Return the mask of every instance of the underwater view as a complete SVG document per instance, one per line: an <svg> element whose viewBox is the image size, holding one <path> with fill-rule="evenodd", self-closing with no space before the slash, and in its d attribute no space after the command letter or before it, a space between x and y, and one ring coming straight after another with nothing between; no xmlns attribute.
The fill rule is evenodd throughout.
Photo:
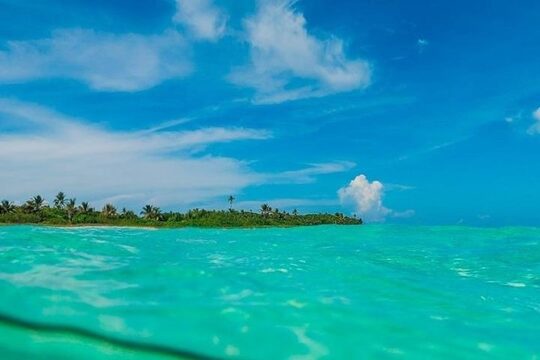
<svg viewBox="0 0 540 360"><path fill-rule="evenodd" d="M540 353L540 229L523 227L485 228L446 226L365 225L246 229L159 229L100 227L62 228L31 226L0 226L0 353L2 359L166 359L171 358L204 359L236 358L241 359L379 359L392 358L483 359L537 359Z"/></svg>

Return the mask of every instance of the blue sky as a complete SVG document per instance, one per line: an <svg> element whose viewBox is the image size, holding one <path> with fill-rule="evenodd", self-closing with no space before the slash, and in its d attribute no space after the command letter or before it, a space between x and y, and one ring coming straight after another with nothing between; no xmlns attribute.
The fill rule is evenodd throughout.
<svg viewBox="0 0 540 360"><path fill-rule="evenodd" d="M507 1L301 1L265 0L39 1L0 0L0 197L20 202L38 192L50 198L60 189L98 207L108 201L134 208L150 202L169 210L194 207L225 208L228 194L235 194L238 208L257 208L263 201L281 209L356 213L371 221L437 224L506 225L540 225L539 159L540 147L540 34L538 1L522 1L517 5Z"/></svg>

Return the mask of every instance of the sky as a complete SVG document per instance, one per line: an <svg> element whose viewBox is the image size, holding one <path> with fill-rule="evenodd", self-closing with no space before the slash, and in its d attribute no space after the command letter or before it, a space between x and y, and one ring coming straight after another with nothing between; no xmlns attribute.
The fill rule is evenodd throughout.
<svg viewBox="0 0 540 360"><path fill-rule="evenodd" d="M540 2L495 0L462 1L378 0L347 1L299 0L150 0L36 1L0 0L0 197L20 203L38 193L51 200L58 190L98 207L108 202L135 210L148 203L169 211L197 208L227 209L227 197L234 194L236 208L257 210L262 202L285 211L355 213L369 222L422 224L507 225L540 225L540 45Z"/></svg>

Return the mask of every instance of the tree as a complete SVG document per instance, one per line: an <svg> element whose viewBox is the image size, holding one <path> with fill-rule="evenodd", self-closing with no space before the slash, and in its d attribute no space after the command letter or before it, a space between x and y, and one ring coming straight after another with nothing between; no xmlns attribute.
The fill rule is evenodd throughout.
<svg viewBox="0 0 540 360"><path fill-rule="evenodd" d="M263 216L267 216L271 213L272 209L267 203L261 205L261 213Z"/></svg>
<svg viewBox="0 0 540 360"><path fill-rule="evenodd" d="M161 210L157 207L150 205L145 205L142 210L141 213L145 219L154 220L160 220L161 216Z"/></svg>
<svg viewBox="0 0 540 360"><path fill-rule="evenodd" d="M59 192L56 196L54 201L54 205L57 209L61 209L64 208L65 202L65 195L63 192Z"/></svg>
<svg viewBox="0 0 540 360"><path fill-rule="evenodd" d="M71 224L74 215L76 214L77 210L76 204L76 200L77 199L73 198L67 201L65 208L67 213L68 220Z"/></svg>
<svg viewBox="0 0 540 360"><path fill-rule="evenodd" d="M122 210L121 214L121 218L126 219L134 220L138 218L137 216L133 211L129 210L124 207Z"/></svg>
<svg viewBox="0 0 540 360"><path fill-rule="evenodd" d="M298 214L298 213L297 209L293 209L292 214L293 216L297 216Z"/></svg>
<svg viewBox="0 0 540 360"><path fill-rule="evenodd" d="M15 207L12 203L7 200L2 200L0 204L0 214L6 214L11 213L15 211Z"/></svg>
<svg viewBox="0 0 540 360"><path fill-rule="evenodd" d="M153 206L147 204L142 208L141 215L145 218L149 218L153 210Z"/></svg>
<svg viewBox="0 0 540 360"><path fill-rule="evenodd" d="M161 220L162 216L162 214L160 208L156 207L154 207L153 210L153 215L152 213L153 220L157 220L157 221Z"/></svg>
<svg viewBox="0 0 540 360"><path fill-rule="evenodd" d="M92 207L91 209L90 206L88 202L81 202L80 206L79 207L79 211L84 214L88 213L92 211Z"/></svg>
<svg viewBox="0 0 540 360"><path fill-rule="evenodd" d="M228 198L228 201L230 205L230 209L232 209L233 205L234 200L235 202L235 197L232 195L231 194Z"/></svg>
<svg viewBox="0 0 540 360"><path fill-rule="evenodd" d="M27 211L30 212L39 212L43 208L45 204L45 200L39 195L36 195L26 202L25 206L24 206Z"/></svg>
<svg viewBox="0 0 540 360"><path fill-rule="evenodd" d="M117 209L112 204L108 203L103 208L101 212L103 216L109 218L113 217L117 215Z"/></svg>

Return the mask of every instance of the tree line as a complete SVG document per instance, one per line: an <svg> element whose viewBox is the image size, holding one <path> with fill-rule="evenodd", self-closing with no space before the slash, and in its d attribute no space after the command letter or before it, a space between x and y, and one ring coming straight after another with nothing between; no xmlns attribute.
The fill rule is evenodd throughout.
<svg viewBox="0 0 540 360"><path fill-rule="evenodd" d="M7 200L1 200L0 205L0 223L23 224L72 225L91 225L144 226L177 227L197 226L204 227L240 227L317 225L330 224L355 225L362 224L362 220L354 216L350 217L340 213L333 213L299 214L296 209L291 212L282 211L267 204L261 204L259 212L240 210L235 210L232 205L236 199L232 195L227 198L229 205L228 210L217 210L193 209L183 212L163 212L159 207L148 204L143 207L139 213L124 208L119 211L116 206L110 203L105 204L101 210L96 210L87 202L82 202L78 205L76 198L68 198L63 192L59 192L50 206L42 196L36 195L21 205L17 205Z"/></svg>

